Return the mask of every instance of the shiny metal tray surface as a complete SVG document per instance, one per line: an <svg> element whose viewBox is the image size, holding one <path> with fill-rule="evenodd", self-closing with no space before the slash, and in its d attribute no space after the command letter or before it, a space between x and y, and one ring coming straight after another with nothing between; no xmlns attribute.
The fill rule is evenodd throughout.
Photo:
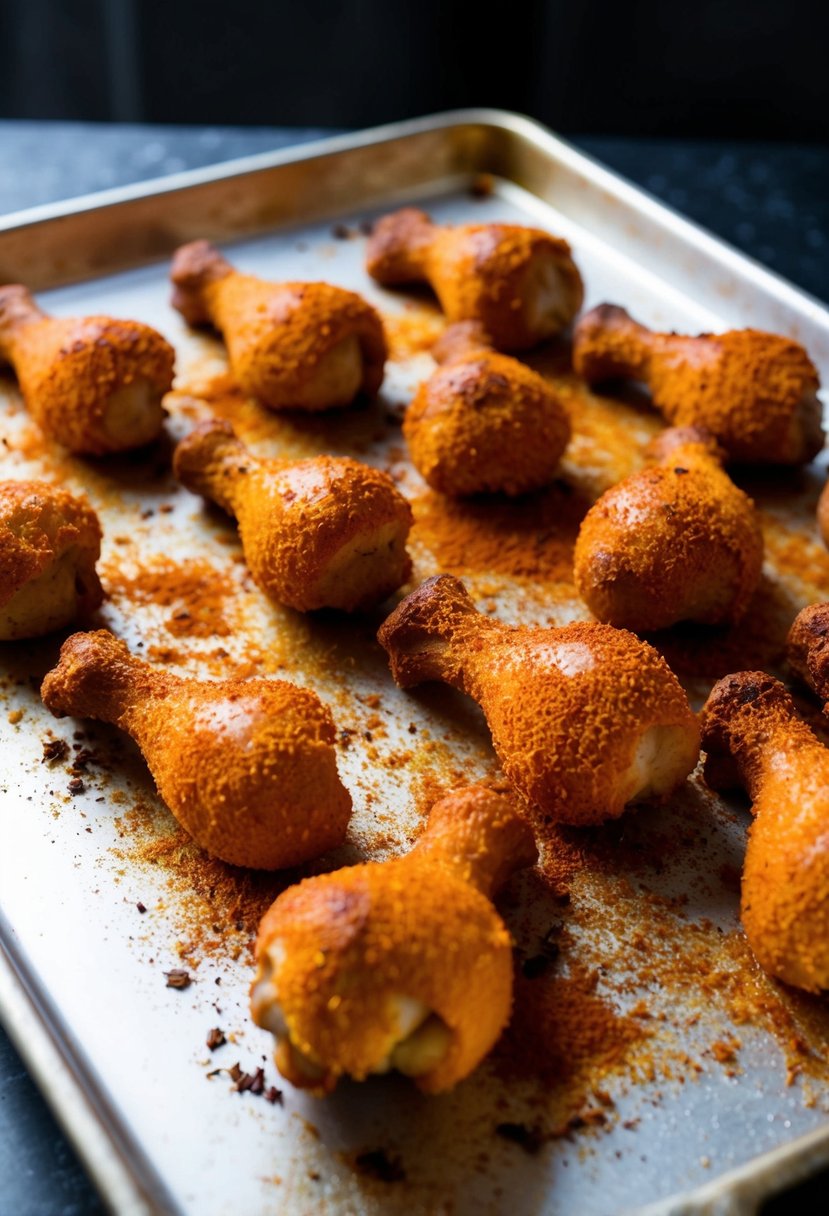
<svg viewBox="0 0 829 1216"><path fill-rule="evenodd" d="M752 1212L762 1197L829 1159L829 1100L822 1075L788 1078L780 1041L767 1025L735 1024L727 1008L689 985L661 994L632 969L623 984L601 958L618 957L626 931L618 909L642 917L632 853L620 854L619 874L582 875L574 888L563 965L595 966L600 996L623 1014L647 996L656 1023L654 1075L635 1057L602 1081L604 1114L526 1151L494 1128L529 1122L539 1100L523 1080L505 1082L495 1059L450 1095L426 1099L396 1077L343 1086L323 1103L281 1084L270 1061L271 1038L251 1025L247 1013L249 922L233 923L231 890L235 881L250 906L281 887L205 867L183 852L136 750L107 728L51 719L40 706L36 681L55 660L59 638L2 649L0 723L0 1014L114 1210L120 1213L469 1213ZM418 202L443 221L507 219L538 224L570 239L587 284L587 305L616 299L648 323L694 331L750 324L798 337L829 380L829 316L822 306L678 217L524 118L471 110L398 125L11 216L0 224L0 281L26 281L56 314L103 312L150 321L177 345L179 372L167 429L174 440L211 408L229 416L261 453L342 452L392 469L405 493L420 501L425 488L407 462L393 417L433 364L424 349L441 324L429 302L381 291L364 276L359 223L403 202ZM108 464L74 460L39 442L8 378L0 381L0 430L7 447L4 475L52 477L90 494L104 525L102 623L177 670L207 674L269 672L314 685L348 735L339 753L340 771L356 802L349 842L331 863L399 851L419 821L425 790L493 772L493 758L481 717L461 699L434 689L407 695L393 688L372 636L376 621L309 620L267 605L246 578L233 528L173 483L165 450ZM167 258L177 244L200 235L224 242L239 267L273 279L323 278L363 292L388 318L394 354L378 404L319 420L279 419L221 389L226 364L219 342L191 333L168 305ZM737 896L718 872L739 866L748 816L706 795L697 781L664 808L646 808L631 818L633 837L681 835L690 819L706 829L645 878L649 897L686 900L681 916L660 903L660 920L640 922L657 955L659 926L683 935L699 921L705 950L717 932L737 943ZM170 563L210 570L224 578L222 631L170 632L171 605L125 593L131 570ZM593 498L625 470L657 424L640 406L591 400L587 406L606 428L629 429L630 453L600 451L600 428L578 439L564 463L564 478ZM788 536L808 526L820 477L814 471L789 482L791 509L770 485L751 486L769 517L771 583L784 589L786 610L829 595L829 578L773 565ZM566 587L550 598L521 579L482 570L466 575L472 592L508 619L560 622L586 613ZM510 885L506 915L521 946L529 949L554 915L548 897L525 878ZM96 752L83 793L71 797L63 768L42 764L42 743L51 734ZM244 1071L260 1065L283 1092L281 1105L235 1091L225 1070L238 1059ZM379 1149L406 1174L393 1180L354 1166L356 1158ZM735 1068L710 1059L710 1044L732 1036L741 1040ZM441 569L440 555L416 544L416 579ZM163 971L188 966L195 980L184 992L165 988ZM232 1040L211 1056L204 1037L217 1024ZM810 1006L818 1038L829 1019ZM680 1077L679 1056L703 1062ZM332 235L331 220L349 229L350 240ZM746 985L763 983L743 960ZM482 174L489 188L469 193Z"/></svg>

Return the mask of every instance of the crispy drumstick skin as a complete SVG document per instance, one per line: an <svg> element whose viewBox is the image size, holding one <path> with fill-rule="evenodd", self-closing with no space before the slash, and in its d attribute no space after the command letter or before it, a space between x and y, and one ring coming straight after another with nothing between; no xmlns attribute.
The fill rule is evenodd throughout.
<svg viewBox="0 0 829 1216"><path fill-rule="evenodd" d="M51 318L41 310L24 286L11 285L0 288L0 360L13 366L26 407L42 431L74 453L98 456L140 447L159 436L164 418L161 400L173 383L174 350L158 332L144 324L101 316L78 318Z"/></svg>
<svg viewBox="0 0 829 1216"><path fill-rule="evenodd" d="M70 715L113 723L132 737L140 747L164 803L199 845L230 864L268 870L293 866L323 854L343 842L351 811L351 797L339 779L333 745L336 734L331 714L312 691L280 680L263 679L208 681L182 677L158 669L130 654L123 642L104 630L73 635L63 645L58 665L44 678L41 693L45 706L57 717Z"/></svg>
<svg viewBox="0 0 829 1216"><path fill-rule="evenodd" d="M277 1067L295 1085L329 1093L342 1074L362 1080L370 1074L396 1069L412 1077L426 1093L447 1090L470 1073L492 1047L509 1019L512 996L511 937L489 899L515 870L536 862L533 834L508 797L478 785L453 792L433 806L426 829L408 855L385 862L358 865L305 880L280 895L261 922L256 948L258 968L251 992L253 1020L275 1034Z"/></svg>
<svg viewBox="0 0 829 1216"><path fill-rule="evenodd" d="M271 599L304 612L326 607L351 611L374 606L398 588L408 576L412 565L404 545L413 519L410 507L386 473L350 459L322 456L296 461L257 459L236 437L229 423L211 420L198 426L179 444L174 456L174 474L189 489L214 501L237 519L246 560L256 583Z"/></svg>
<svg viewBox="0 0 829 1216"><path fill-rule="evenodd" d="M790 628L787 640L787 659L790 667L825 703L829 703L829 603L819 603L805 607L798 615Z"/></svg>
<svg viewBox="0 0 829 1216"><path fill-rule="evenodd" d="M173 305L190 325L212 324L223 336L234 376L243 390L273 409L298 409L314 411L349 405L359 393L374 396L382 381L387 348L382 322L377 312L357 294L322 282L273 283L236 271L217 249L205 241L197 241L179 248L172 263Z"/></svg>
<svg viewBox="0 0 829 1216"><path fill-rule="evenodd" d="M798 343L780 336L750 329L692 336L654 332L633 320L623 308L605 303L582 316L574 332L573 360L576 371L590 382L622 377L643 381L649 389L653 404L672 425L698 425L710 431L728 454L733 461L790 464L807 463L822 449L825 437L821 424L818 374L806 351Z"/></svg>
<svg viewBox="0 0 829 1216"><path fill-rule="evenodd" d="M2 481L0 485L0 641L39 636L60 628L98 607L104 594L94 565L100 555L101 529L97 515L86 500L58 487L37 481Z"/></svg>
<svg viewBox="0 0 829 1216"><path fill-rule="evenodd" d="M452 226L434 224L424 211L406 208L379 219L367 244L366 269L375 280L388 287L427 281L436 294L449 322L472 320L480 322L498 349L510 351L526 349L563 330L579 311L583 300L583 284L567 242L539 229L502 223Z"/></svg>
<svg viewBox="0 0 829 1216"><path fill-rule="evenodd" d="M432 349L432 355L442 366L427 380L420 385L404 417L403 430L415 466L433 490L455 497L498 492L516 496L547 484L552 479L572 433L568 414L553 390L541 376L512 357L496 353L479 322L462 322L450 327Z"/></svg>
<svg viewBox="0 0 829 1216"><path fill-rule="evenodd" d="M602 495L583 520L575 548L574 575L578 591L598 620L639 632L663 629L683 619L712 624L734 623L743 616L760 581L763 559L763 535L753 501L731 481L722 468L723 452L707 431L700 428L669 428L650 445L650 456L658 463L628 477Z"/></svg>
<svg viewBox="0 0 829 1216"><path fill-rule="evenodd" d="M702 714L703 747L706 752L705 779L715 790L743 785L752 801L754 820L749 833L742 883L741 914L747 938L760 965L770 974L790 984L814 992L829 987L829 752L798 715L789 693L781 683L763 672L745 672L723 678L714 687Z"/></svg>
<svg viewBox="0 0 829 1216"><path fill-rule="evenodd" d="M478 612L460 580L444 574L428 580L403 600L382 626L377 637L388 653L393 677L403 689L431 680L443 681L473 697L484 710L498 757L508 781L552 822L589 826L620 815L630 803L670 793L689 775L699 756L699 730L685 693L659 653L629 633L603 624L580 622L555 629L505 625Z"/></svg>

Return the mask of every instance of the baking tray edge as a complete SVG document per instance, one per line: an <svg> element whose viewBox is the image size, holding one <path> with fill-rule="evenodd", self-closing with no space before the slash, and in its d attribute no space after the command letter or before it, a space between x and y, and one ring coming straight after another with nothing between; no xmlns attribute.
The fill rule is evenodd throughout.
<svg viewBox="0 0 829 1216"><path fill-rule="evenodd" d="M155 202L161 204L206 189L310 161L320 162L425 136L456 141L443 168L456 176L490 173L512 180L547 201L543 176L528 158L528 151L562 165L724 271L733 273L798 315L808 339L821 342L829 360L829 312L823 304L576 149L530 118L498 109L470 108L328 138L11 213L0 219L0 278L27 277L5 273L6 259L24 233L41 237L57 225L68 243L81 232L91 236L102 213L115 218L115 228L130 223L133 207ZM60 1025L60 1016L17 957L13 935L0 912L0 1018L111 1209L120 1216L176 1216L179 1209L90 1077L95 1075ZM639 1216L752 1216L760 1202L829 1163L829 1125L764 1154L702 1186L636 1210ZM205 233L203 216L196 212L191 230L160 227L145 233L146 241L118 246L104 241L103 258L92 265L64 263L59 281L52 276L48 286L114 272L166 255L179 243ZM291 223L291 216L235 214L230 222L207 233L217 240ZM369 198L347 201L346 205L379 203L392 192L409 194L416 182L390 183ZM346 208L323 198L316 211L303 219L319 219ZM46 287L36 272L27 278L36 289ZM420 185L434 184L435 176L424 172Z"/></svg>

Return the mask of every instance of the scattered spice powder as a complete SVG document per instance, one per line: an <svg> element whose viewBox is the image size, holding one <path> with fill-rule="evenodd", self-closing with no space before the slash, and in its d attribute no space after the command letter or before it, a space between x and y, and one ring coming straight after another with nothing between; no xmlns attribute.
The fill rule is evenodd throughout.
<svg viewBox="0 0 829 1216"><path fill-rule="evenodd" d="M123 599L135 604L150 604L173 610L164 622L168 632L177 637L206 638L217 636L224 637L231 633L232 625L225 617L226 605L235 592L234 583L227 573L198 558L180 563L157 557L133 573L127 573L111 561L103 567L102 576L108 595L116 601Z"/></svg>

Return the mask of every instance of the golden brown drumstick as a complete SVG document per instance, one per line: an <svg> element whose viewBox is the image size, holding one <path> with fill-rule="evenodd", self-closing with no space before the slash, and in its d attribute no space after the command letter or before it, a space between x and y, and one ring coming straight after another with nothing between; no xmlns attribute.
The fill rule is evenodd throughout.
<svg viewBox="0 0 829 1216"><path fill-rule="evenodd" d="M503 770L511 784L552 821L578 825L595 824L620 815L628 804L672 792L692 771L699 754L699 730L684 691L668 666L653 648L627 632L597 623L577 623L554 629L505 625L478 612L460 580L446 575L430 579L403 601L381 627L378 638L389 654L393 678L404 689L429 680L440 680L471 695L484 711Z"/></svg>
<svg viewBox="0 0 829 1216"><path fill-rule="evenodd" d="M449 322L478 320L500 350L528 349L565 328L581 308L584 287L567 242L539 229L502 223L452 226L434 224L426 213L409 207L378 220L367 245L366 266L368 273L382 285L393 286L426 281L431 285Z"/></svg>
<svg viewBox="0 0 829 1216"><path fill-rule="evenodd" d="M131 655L124 644L106 631L74 634L62 645L60 662L44 679L41 691L45 706L58 717L70 715L107 721L126 731L139 745L165 804L200 846L230 864L268 870L293 866L320 855L342 843L351 813L351 797L339 779L333 745L336 733L331 714L312 691L280 680L263 679L208 681L181 677L159 669Z"/></svg>
<svg viewBox="0 0 829 1216"><path fill-rule="evenodd" d="M468 1075L490 1050L509 1019L512 994L512 954L509 934L489 899L513 872L537 859L532 833L508 798L478 785L452 793L433 806L425 831L408 855L385 862L358 865L305 880L280 895L262 921L256 947L258 970L252 989L253 1020L277 1036L277 1067L293 1084L327 1093L343 1074L358 1079L395 1069L408 1075L426 1092L446 1090Z"/></svg>
<svg viewBox="0 0 829 1216"><path fill-rule="evenodd" d="M751 798L754 820L749 833L742 883L741 914L748 941L762 968L783 981L812 992L829 987L829 752L797 714L789 693L781 683L763 672L744 672L721 679L714 687L702 714L706 781L716 790L744 786Z"/></svg>
<svg viewBox="0 0 829 1216"><path fill-rule="evenodd" d="M387 474L350 459L322 456L296 461L258 459L238 440L228 422L204 422L179 444L174 457L174 474L189 489L214 501L237 519L246 560L257 585L273 600L304 612L328 606L349 611L367 608L383 600L406 580L412 566L404 545L412 522L411 509Z"/></svg>
<svg viewBox="0 0 829 1216"><path fill-rule="evenodd" d="M24 286L13 285L0 288L0 360L13 366L26 407L43 431L76 454L101 455L139 447L158 437L164 420L161 398L172 386L174 350L159 333L144 324L101 316L78 318L51 318L41 310Z"/></svg>
<svg viewBox="0 0 829 1216"><path fill-rule="evenodd" d="M745 612L760 580L763 560L763 535L752 500L731 481L720 465L725 455L708 433L698 427L668 428L649 448L658 465L633 474L603 494L583 519L575 549L574 574L578 591L598 620L639 632L662 629L682 620L719 624L738 621Z"/></svg>
<svg viewBox="0 0 829 1216"><path fill-rule="evenodd" d="M321 410L349 405L360 392L374 396L382 381L387 348L381 319L375 310L357 294L322 282L271 283L236 271L217 250L206 241L197 241L180 248L175 255L170 276L174 285L173 304L190 325L212 324L222 335L227 347L231 370L242 389L273 409Z"/></svg>
<svg viewBox="0 0 829 1216"><path fill-rule="evenodd" d="M403 430L415 466L433 489L451 496L501 492L515 496L547 484L552 478L571 435L569 416L550 385L539 375L512 357L495 353L479 322L462 322L449 328L432 349L433 357L443 366L419 387L404 417Z"/></svg>
<svg viewBox="0 0 829 1216"><path fill-rule="evenodd" d="M806 607L798 615L790 628L787 640L787 657L790 668L825 702L824 712L828 712L829 702L829 603L818 603Z"/></svg>
<svg viewBox="0 0 829 1216"><path fill-rule="evenodd" d="M594 309L579 320L574 336L574 368L590 382L622 377L643 381L649 388L653 404L671 424L701 426L710 431L734 461L796 464L810 461L823 447L818 373L802 346L789 339L751 329L692 336L654 332L633 320L623 308L605 304Z"/></svg>
<svg viewBox="0 0 829 1216"><path fill-rule="evenodd" d="M99 605L103 596L95 565L100 554L101 530L97 515L86 500L54 486L36 481L0 481L0 641L41 635L63 627Z"/></svg>

